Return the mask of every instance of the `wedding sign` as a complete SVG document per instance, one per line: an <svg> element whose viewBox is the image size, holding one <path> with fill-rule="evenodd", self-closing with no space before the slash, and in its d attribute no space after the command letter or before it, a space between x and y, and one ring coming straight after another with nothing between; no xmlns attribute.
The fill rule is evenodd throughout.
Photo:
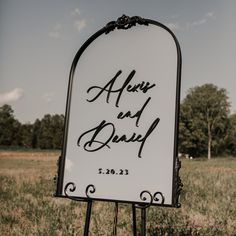
<svg viewBox="0 0 236 236"><path fill-rule="evenodd" d="M59 165L57 192L57 196L76 198L84 200L90 198L98 200L116 201L169 206L178 206L178 197L181 186L178 174L177 144L179 99L181 64L181 54L178 42L173 33L166 27L158 22L138 17L130 17L124 16L115 21L109 23L85 42L76 55L72 64L69 83L64 137L62 155Z"/></svg>

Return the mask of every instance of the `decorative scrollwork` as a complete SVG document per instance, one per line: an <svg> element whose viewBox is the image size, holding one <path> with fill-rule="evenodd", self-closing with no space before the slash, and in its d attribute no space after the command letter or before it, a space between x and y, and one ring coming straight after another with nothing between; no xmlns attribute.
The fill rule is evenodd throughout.
<svg viewBox="0 0 236 236"><path fill-rule="evenodd" d="M146 191L142 191L140 194L140 198L142 201L146 201L147 199L146 195L147 196L150 198L150 201L148 202L152 203L153 199L153 198L152 194L148 191L144 190Z"/></svg>
<svg viewBox="0 0 236 236"><path fill-rule="evenodd" d="M164 195L160 192L156 192L153 197L153 200L158 203L163 204L164 204L165 199Z"/></svg>
<svg viewBox="0 0 236 236"><path fill-rule="evenodd" d="M72 194L76 189L76 185L72 182L70 182L65 185L64 192L65 196L72 200L80 201L84 201L84 199L79 199L81 198L71 196L71 192ZM96 190L94 185L91 184L86 187L85 193L87 197L87 198L91 198L90 195L91 194L95 193Z"/></svg>
<svg viewBox="0 0 236 236"><path fill-rule="evenodd" d="M151 193L149 191L145 190L141 192L140 195L140 199L145 202L149 199L149 202L143 204L137 205L138 208L142 208L144 209L149 207L153 202L153 197Z"/></svg>
<svg viewBox="0 0 236 236"><path fill-rule="evenodd" d="M145 202L142 204L137 204L136 207L139 208L145 209L151 206L153 202L157 202L159 204L164 204L165 199L163 194L161 192L157 192L152 195L149 191L145 190L140 193L140 199Z"/></svg>
<svg viewBox="0 0 236 236"><path fill-rule="evenodd" d="M70 197L70 193L75 191L76 189L76 185L72 182L70 182L66 184L64 190L65 195L68 197Z"/></svg>
<svg viewBox="0 0 236 236"><path fill-rule="evenodd" d="M94 185L91 184L87 186L86 189L85 193L88 198L92 198L88 195L91 194L95 193L96 189Z"/></svg>
<svg viewBox="0 0 236 236"><path fill-rule="evenodd" d="M128 29L136 25L137 24L144 25L148 25L148 23L145 19L138 16L129 17L129 16L124 15L120 17L115 21L109 22L106 26L107 29L105 33L107 34L115 29L115 28L120 29Z"/></svg>

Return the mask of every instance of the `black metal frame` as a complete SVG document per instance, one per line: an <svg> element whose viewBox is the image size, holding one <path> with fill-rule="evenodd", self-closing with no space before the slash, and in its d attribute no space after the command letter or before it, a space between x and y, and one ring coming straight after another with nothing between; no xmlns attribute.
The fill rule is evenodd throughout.
<svg viewBox="0 0 236 236"><path fill-rule="evenodd" d="M181 73L182 59L180 47L177 39L172 31L164 25L156 21L142 18L138 16L130 17L124 15L116 20L109 23L90 37L77 52L72 63L69 78L66 108L63 143L62 153L59 159L58 165L56 197L66 197L78 201L84 201L88 203L85 231L88 232L92 204L92 200L111 201L116 202L118 210L118 202L122 201L92 198L92 194L96 191L95 185L88 185L86 189L86 198L73 197L73 193L76 188L75 184L71 182L66 184L65 188L63 190L63 183L65 163L65 159L67 144L68 128L70 117L70 107L74 75L77 64L81 56L88 46L97 38L103 34L108 34L112 31L117 30L126 30L137 25L145 25L147 26L151 24L158 26L168 31L173 38L176 46L177 54L177 68L176 101L175 135L174 148L173 177L172 205L165 204L165 200L163 195L160 191L153 194L145 190L140 193L140 202L133 202L123 201L126 203L131 203L132 205L134 222L134 234L135 236L136 226L135 220L136 216L136 208L141 208L142 222L146 222L146 208L152 205L156 205L168 207L180 207L179 198L182 186L181 180L179 176L179 170L181 166L181 162L178 158L178 140L177 140L179 129L178 131L180 96L180 87ZM143 225L143 235L145 235L145 230L146 226ZM149 203L145 202L149 199ZM142 201L145 203L140 203Z"/></svg>

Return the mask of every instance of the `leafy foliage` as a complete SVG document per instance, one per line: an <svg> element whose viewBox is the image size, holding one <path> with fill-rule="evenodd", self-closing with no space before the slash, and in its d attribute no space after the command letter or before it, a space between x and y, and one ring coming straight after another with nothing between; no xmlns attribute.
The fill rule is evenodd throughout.
<svg viewBox="0 0 236 236"><path fill-rule="evenodd" d="M19 137L20 123L14 118L13 113L11 106L7 105L2 105L4 106L0 107L0 145L7 145L5 146L13 145L17 145L19 141Z"/></svg>
<svg viewBox="0 0 236 236"><path fill-rule="evenodd" d="M227 152L227 154L229 154L235 156L236 156L236 114L234 114L229 117L229 128L230 126L229 131L227 137L226 136L225 148Z"/></svg>
<svg viewBox="0 0 236 236"><path fill-rule="evenodd" d="M28 123L26 124L22 124L14 118L12 107L8 105L3 105L0 109L0 146L9 147L15 146L23 148L28 148L51 149L60 149L62 144L62 140L64 123L64 115L52 115L48 114L43 117L42 120L37 119L33 124Z"/></svg>
<svg viewBox="0 0 236 236"><path fill-rule="evenodd" d="M189 154L192 156L202 156L208 154L208 158L211 159L211 154L218 155L223 153L224 151L225 144L231 128L231 125L229 119L230 105L228 98L227 93L225 89L221 89L216 86L212 84L206 84L202 86L197 86L189 90L189 92L186 97L183 101L181 105L180 116L180 126L179 124L180 133L179 137L180 141L180 152Z"/></svg>
<svg viewBox="0 0 236 236"><path fill-rule="evenodd" d="M64 116L62 115L56 115L52 116L48 114L44 116L40 123L40 126L39 131L36 135L38 134L38 147L42 149L60 149L62 140L63 132Z"/></svg>

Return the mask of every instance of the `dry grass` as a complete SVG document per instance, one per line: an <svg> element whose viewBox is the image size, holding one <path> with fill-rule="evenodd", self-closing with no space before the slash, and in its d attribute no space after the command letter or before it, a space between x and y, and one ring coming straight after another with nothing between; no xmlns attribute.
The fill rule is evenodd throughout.
<svg viewBox="0 0 236 236"><path fill-rule="evenodd" d="M10 151L0 151L0 176L6 176L13 177L20 182L23 178L30 181L35 181L41 177L51 178L52 173L56 174L56 166L55 164L60 154L59 152L28 152L16 151L18 152Z"/></svg>
<svg viewBox="0 0 236 236"><path fill-rule="evenodd" d="M0 235L8 236L17 235L83 235L83 231L86 209L86 204L82 202L76 202L66 199L61 199L53 197L55 190L55 184L53 180L56 170L56 162L60 153L58 152L0 152ZM181 178L184 184L184 189L181 196L182 207L179 209L151 207L147 210L147 235L232 235L236 235L236 193L235 189L236 177L236 159L230 158L220 158L209 161L203 160L182 160ZM92 216L90 228L90 235L111 235L113 227L114 207L114 203L100 202L95 202L93 206ZM132 229L131 206L126 204L119 204L118 227L117 231L119 235L132 235Z"/></svg>

